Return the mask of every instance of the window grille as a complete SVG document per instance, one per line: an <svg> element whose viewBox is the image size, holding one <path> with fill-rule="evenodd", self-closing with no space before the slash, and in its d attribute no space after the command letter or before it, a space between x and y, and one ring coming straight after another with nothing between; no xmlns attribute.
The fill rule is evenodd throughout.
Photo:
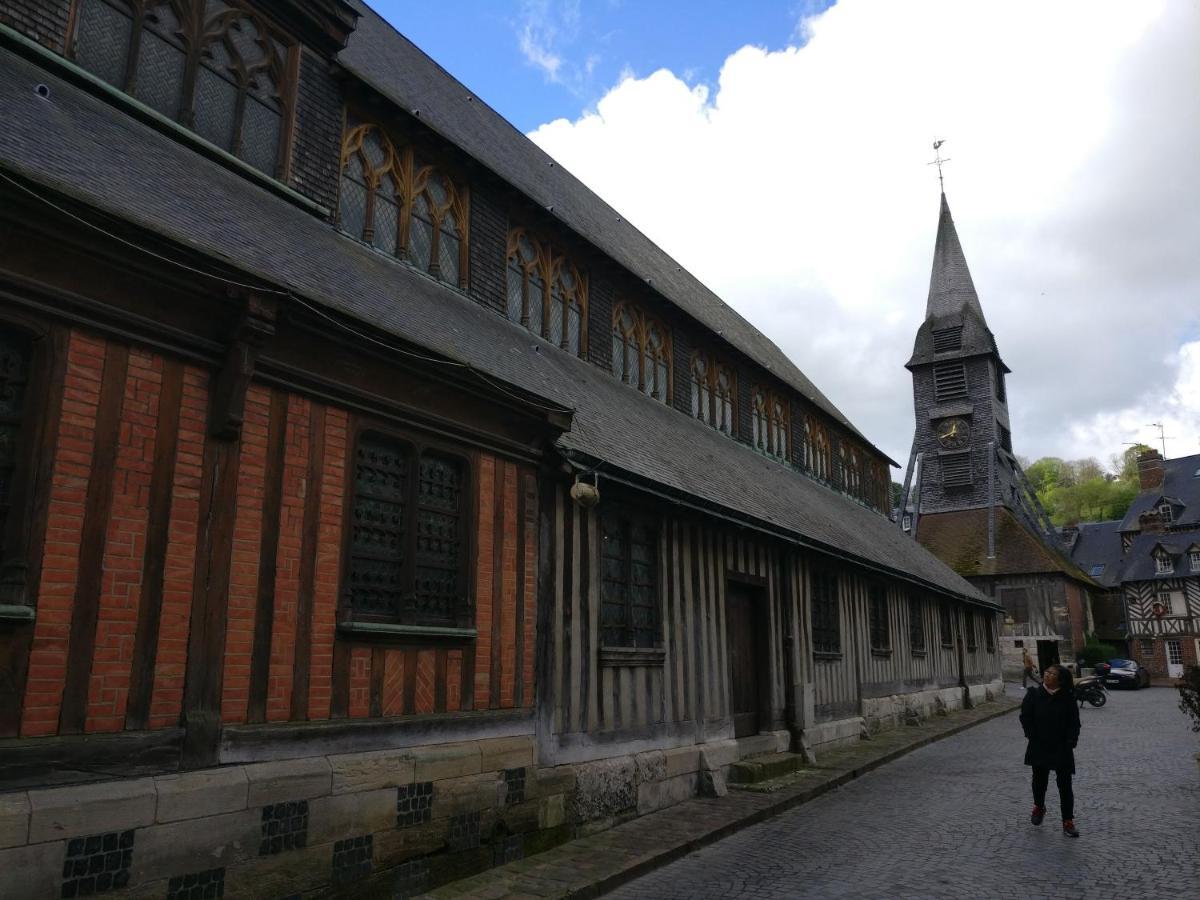
<svg viewBox="0 0 1200 900"><path fill-rule="evenodd" d="M939 353L961 350L962 343L963 326L959 325L943 329L935 329L933 332L934 352Z"/></svg>
<svg viewBox="0 0 1200 900"><path fill-rule="evenodd" d="M890 627L886 594L885 588L881 585L870 585L868 599L869 611L869 628L871 649L875 651L887 651L891 650L890 635Z"/></svg>
<svg viewBox="0 0 1200 900"><path fill-rule="evenodd" d="M525 229L518 227L509 232L507 266L507 312L509 319L576 356L585 355L587 343L587 328L588 282L571 261L548 244L536 238Z"/></svg>
<svg viewBox="0 0 1200 900"><path fill-rule="evenodd" d="M1153 658L1155 654L1155 643L1153 639L1143 639L1140 641L1141 649L1141 655L1143 659L1148 658Z"/></svg>
<svg viewBox="0 0 1200 900"><path fill-rule="evenodd" d="M672 354L670 333L661 323L626 301L620 301L614 306L612 320L612 338L613 346L612 373L624 382L669 405L672 398L672 383L671 366Z"/></svg>
<svg viewBox="0 0 1200 900"><path fill-rule="evenodd" d="M218 0L79 0L69 42L70 54L81 67L274 178L282 173L286 156L285 123L289 122L293 91L290 60L296 50L254 12L238 3Z"/></svg>
<svg viewBox="0 0 1200 900"><path fill-rule="evenodd" d="M994 653L996 649L995 621L995 617L991 615L987 615L984 620L985 645L987 653Z"/></svg>
<svg viewBox="0 0 1200 900"><path fill-rule="evenodd" d="M406 262L444 282L465 288L467 268L467 198L464 191L437 169L417 159L411 147L396 145L382 129L372 124L358 124L348 128L343 144L339 205L339 227L348 234Z"/></svg>
<svg viewBox="0 0 1200 900"><path fill-rule="evenodd" d="M1172 558L1168 555L1163 553L1155 556L1157 574L1172 574L1174 571L1174 566Z"/></svg>
<svg viewBox="0 0 1200 900"><path fill-rule="evenodd" d="M1157 593L1157 601L1161 606L1165 615L1172 615L1175 613L1172 593L1168 591L1162 591Z"/></svg>
<svg viewBox="0 0 1200 900"><path fill-rule="evenodd" d="M973 480L971 462L969 453L939 456L943 487L955 487L970 486Z"/></svg>
<svg viewBox="0 0 1200 900"><path fill-rule="evenodd" d="M736 374L732 368L719 362L711 356L696 350L691 358L691 408L693 416L726 435L734 436L737 422L736 410L737 390Z"/></svg>
<svg viewBox="0 0 1200 900"><path fill-rule="evenodd" d="M836 654L841 653L840 632L840 605L838 593L838 578L834 573L822 570L815 570L812 576L812 622L813 648L815 653Z"/></svg>
<svg viewBox="0 0 1200 900"><path fill-rule="evenodd" d="M978 638L974 611L970 609L964 610L964 626L967 650L972 651L977 650L978 644Z"/></svg>
<svg viewBox="0 0 1200 900"><path fill-rule="evenodd" d="M925 606L919 597L911 596L908 604L909 618L909 631L910 649L914 652L924 652L926 648L925 622L923 614Z"/></svg>
<svg viewBox="0 0 1200 900"><path fill-rule="evenodd" d="M935 397L938 402L953 399L967 397L967 377L965 364L960 362L954 363L942 363L934 366L933 372L934 376Z"/></svg>
<svg viewBox="0 0 1200 900"><path fill-rule="evenodd" d="M455 457L417 448L387 435L368 433L359 438L356 449L347 575L344 593L346 607L354 618L388 620L417 625L469 625L465 523L467 465Z"/></svg>
<svg viewBox="0 0 1200 900"><path fill-rule="evenodd" d="M601 625L603 645L613 647L655 647L661 644L660 617L658 587L658 524L648 516L621 510L606 503L601 516L601 547L602 581Z"/></svg>
<svg viewBox="0 0 1200 900"><path fill-rule="evenodd" d="M788 401L784 396L767 388L755 386L752 392L752 438L755 449L773 458L786 461L789 457L790 435L790 418Z"/></svg>
<svg viewBox="0 0 1200 900"><path fill-rule="evenodd" d="M1191 572L1200 572L1200 550L1196 550L1189 553L1190 566Z"/></svg>
<svg viewBox="0 0 1200 900"><path fill-rule="evenodd" d="M25 414L30 372L30 342L23 334L8 327L0 326L0 542L8 532L7 525L12 507L22 426ZM11 551L15 548L4 548L0 544L0 550ZM0 552L0 561L8 556Z"/></svg>
<svg viewBox="0 0 1200 900"><path fill-rule="evenodd" d="M939 609L940 639L942 647L952 647L954 643L952 612L949 601L942 600Z"/></svg>

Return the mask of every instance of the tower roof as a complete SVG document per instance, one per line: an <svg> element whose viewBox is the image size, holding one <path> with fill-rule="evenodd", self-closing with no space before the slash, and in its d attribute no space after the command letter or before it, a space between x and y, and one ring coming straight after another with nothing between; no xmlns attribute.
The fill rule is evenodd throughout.
<svg viewBox="0 0 1200 900"><path fill-rule="evenodd" d="M946 196L943 191L940 198L940 211L933 258L925 319L917 334L912 358L907 362L908 367L924 363L984 354L994 355L1006 371L985 318L952 217ZM962 336L951 350L935 350L934 332L957 328Z"/></svg>
<svg viewBox="0 0 1200 900"><path fill-rule="evenodd" d="M983 321L984 317L947 201L946 194L941 193L940 212L932 266L926 313L927 319L952 315L969 308Z"/></svg>

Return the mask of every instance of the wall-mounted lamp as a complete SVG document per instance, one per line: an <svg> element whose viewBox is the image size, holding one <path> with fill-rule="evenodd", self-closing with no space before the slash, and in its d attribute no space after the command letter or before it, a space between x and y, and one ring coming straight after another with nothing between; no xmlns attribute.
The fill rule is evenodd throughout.
<svg viewBox="0 0 1200 900"><path fill-rule="evenodd" d="M575 481L570 490L570 498L579 506L585 509L590 508L598 504L600 500L599 483L599 473L593 473L594 483L588 483L580 480L580 476L576 474Z"/></svg>

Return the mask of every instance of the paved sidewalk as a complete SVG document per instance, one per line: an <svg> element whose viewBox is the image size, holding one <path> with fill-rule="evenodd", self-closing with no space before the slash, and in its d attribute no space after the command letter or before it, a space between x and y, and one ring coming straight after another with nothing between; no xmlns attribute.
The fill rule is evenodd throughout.
<svg viewBox="0 0 1200 900"><path fill-rule="evenodd" d="M821 754L817 765L805 769L780 790L769 793L730 790L728 796L717 799L694 799L585 838L577 839L552 850L439 888L424 896L441 900L498 900L502 898L593 898L737 831L794 808L914 750L1016 709L1019 703L1010 697L931 720L921 726L896 728L859 743Z"/></svg>

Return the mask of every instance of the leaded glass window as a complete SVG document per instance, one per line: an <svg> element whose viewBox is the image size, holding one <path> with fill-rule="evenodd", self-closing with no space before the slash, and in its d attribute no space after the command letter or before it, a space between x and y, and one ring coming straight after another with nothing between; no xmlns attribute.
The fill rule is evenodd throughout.
<svg viewBox="0 0 1200 900"><path fill-rule="evenodd" d="M840 607L837 575L832 572L824 570L815 570L812 575L812 636L814 652L822 654L837 654L841 653L840 632Z"/></svg>
<svg viewBox="0 0 1200 900"><path fill-rule="evenodd" d="M346 608L354 619L384 620L417 625L457 625L469 622L469 604L466 594L465 493L467 470L462 459L417 447L386 435L367 433L359 437L354 456L354 482L346 582L344 590Z"/></svg>
<svg viewBox="0 0 1200 900"><path fill-rule="evenodd" d="M734 436L736 427L736 374L732 368L697 350L691 357L691 409L694 417L727 435Z"/></svg>
<svg viewBox="0 0 1200 900"><path fill-rule="evenodd" d="M31 359L30 342L22 333L7 327L0 327L0 541L7 533L7 527L12 507L22 426L27 406ZM14 548L2 548L10 552Z"/></svg>
<svg viewBox="0 0 1200 900"><path fill-rule="evenodd" d="M924 613L924 606L920 598L916 596L911 596L908 603L909 621L909 635L910 649L915 653L923 653L926 649L926 643Z"/></svg>
<svg viewBox="0 0 1200 900"><path fill-rule="evenodd" d="M787 399L776 392L760 386L755 386L752 393L752 432L753 446L762 453L780 460L787 460L789 456L790 419Z"/></svg>
<svg viewBox="0 0 1200 900"><path fill-rule="evenodd" d="M396 145L381 128L366 123L350 127L343 144L343 159L339 203L339 225L346 233L407 262L442 281L462 287L467 281L466 241L467 197L447 175L417 161L410 147Z"/></svg>
<svg viewBox="0 0 1200 900"><path fill-rule="evenodd" d="M974 614L973 610L968 609L964 611L964 627L966 638L966 646L969 651L976 651L978 644L978 639Z"/></svg>
<svg viewBox="0 0 1200 900"><path fill-rule="evenodd" d="M989 653L994 653L996 648L995 633L996 624L994 615L989 614L984 617L983 625L985 640L986 651Z"/></svg>
<svg viewBox="0 0 1200 900"><path fill-rule="evenodd" d="M196 132L211 143L273 177L282 174L286 155L285 126L290 117L293 90L289 61L296 48L280 36L254 11L237 3L220 0L79 0L70 44L72 56L80 66L159 112Z"/></svg>
<svg viewBox="0 0 1200 900"><path fill-rule="evenodd" d="M949 601L942 600L939 608L940 630L940 638L942 646L946 647L950 647L954 645L952 612Z"/></svg>
<svg viewBox="0 0 1200 900"><path fill-rule="evenodd" d="M652 518L608 505L604 507L601 516L602 603L601 610L602 641L606 647L657 647L661 642L658 584L658 525Z"/></svg>
<svg viewBox="0 0 1200 900"><path fill-rule="evenodd" d="M509 232L507 264L507 311L509 319L576 356L581 356L586 352L587 336L587 279L568 258L549 244L536 238L524 228L516 227Z"/></svg>
<svg viewBox="0 0 1200 900"><path fill-rule="evenodd" d="M672 398L671 360L672 354L670 333L661 323L627 301L620 301L614 306L612 339L613 343L613 374L624 382L665 403L670 403Z"/></svg>
<svg viewBox="0 0 1200 900"><path fill-rule="evenodd" d="M888 608L885 588L881 585L874 584L869 587L868 598L869 630L871 649L875 651L890 651L891 647L890 624L888 614Z"/></svg>

